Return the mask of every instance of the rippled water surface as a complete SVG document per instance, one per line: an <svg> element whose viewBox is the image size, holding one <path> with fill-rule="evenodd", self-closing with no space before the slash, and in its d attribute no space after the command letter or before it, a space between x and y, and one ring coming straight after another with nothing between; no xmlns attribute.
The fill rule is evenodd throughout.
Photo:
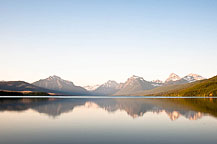
<svg viewBox="0 0 217 144"><path fill-rule="evenodd" d="M53 144L90 143L94 144L98 143L102 144L107 143L127 143L132 144L143 143L170 144L181 144L185 143L194 144L217 144L217 99L213 98L196 98L192 99L178 98L145 98L92 98L88 97L84 98L76 97L78 98L63 99L47 98L43 99L35 98L22 98L10 99L0 98L0 120L1 124L0 139L0 144L31 144L29 143L38 144Z"/></svg>

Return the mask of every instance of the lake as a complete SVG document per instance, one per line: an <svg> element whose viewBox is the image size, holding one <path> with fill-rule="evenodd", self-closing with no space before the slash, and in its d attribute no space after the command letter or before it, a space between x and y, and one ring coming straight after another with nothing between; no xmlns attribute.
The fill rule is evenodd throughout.
<svg viewBox="0 0 217 144"><path fill-rule="evenodd" d="M1 125L0 138L0 144L51 144L70 144L74 143L85 144L108 144L113 143L122 144L120 143L129 144L184 144L217 144L217 98L134 98L118 97L114 98L106 97L77 97L75 98L71 97L69 98L0 98L0 121Z"/></svg>

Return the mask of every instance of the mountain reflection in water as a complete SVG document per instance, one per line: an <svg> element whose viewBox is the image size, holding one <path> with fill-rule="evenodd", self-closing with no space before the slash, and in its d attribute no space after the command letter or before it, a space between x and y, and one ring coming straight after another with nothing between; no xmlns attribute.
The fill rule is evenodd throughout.
<svg viewBox="0 0 217 144"><path fill-rule="evenodd" d="M216 99L187 99L179 98L175 99L139 98L83 98L61 99L52 99L54 98L42 99L32 98L26 99L0 99L0 121L1 125L0 138L0 144L44 144L69 144L73 143L80 144L146 144L202 144L206 143L211 144L216 144L217 138L217 103Z"/></svg>
<svg viewBox="0 0 217 144"><path fill-rule="evenodd" d="M99 109L103 109L110 113L116 112L116 111L120 110L124 111L130 116L134 119L135 118L144 116L147 112L151 112L155 114L166 113L171 120L175 120L183 116L190 120L196 120L201 118L206 115L210 115L217 118L217 99L185 99L174 98L174 99L169 98L167 99L126 99L105 99L101 98L97 99L56 99L52 98L44 99L28 99L24 98L22 99L0 99L0 111L25 111L29 109L35 110L40 113L43 113L54 118L59 117L62 113L66 113L71 111L73 114L73 109L78 108L81 106L88 108L94 107Z"/></svg>

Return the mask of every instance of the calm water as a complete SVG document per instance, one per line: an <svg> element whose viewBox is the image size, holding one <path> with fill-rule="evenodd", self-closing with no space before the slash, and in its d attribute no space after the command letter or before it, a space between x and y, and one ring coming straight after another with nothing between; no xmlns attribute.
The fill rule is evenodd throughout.
<svg viewBox="0 0 217 144"><path fill-rule="evenodd" d="M0 99L0 120L1 124L0 139L0 144L31 144L47 144L51 143L53 144L90 143L94 144L98 143L102 144L107 143L125 143L132 144L143 143L170 144L206 144L217 144L217 99L212 98L208 99L203 98L197 99L180 99L182 98L166 99L150 98L146 99L140 98L105 98L77 98L65 99L53 99L55 98L39 99L36 98L32 99Z"/></svg>

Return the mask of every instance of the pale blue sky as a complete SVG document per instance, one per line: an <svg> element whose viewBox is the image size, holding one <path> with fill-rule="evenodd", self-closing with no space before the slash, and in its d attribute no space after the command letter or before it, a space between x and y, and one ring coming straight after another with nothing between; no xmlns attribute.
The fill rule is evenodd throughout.
<svg viewBox="0 0 217 144"><path fill-rule="evenodd" d="M85 85L100 84L110 79L119 82L123 82L129 77L133 75L141 76L148 80L158 79L165 80L168 75L173 72L181 76L191 73L196 73L208 78L217 74L217 0L106 0L55 0L0 0L0 64L1 68L0 73L0 80L23 80L30 82L53 75L57 75L65 79L73 81L76 85Z"/></svg>

